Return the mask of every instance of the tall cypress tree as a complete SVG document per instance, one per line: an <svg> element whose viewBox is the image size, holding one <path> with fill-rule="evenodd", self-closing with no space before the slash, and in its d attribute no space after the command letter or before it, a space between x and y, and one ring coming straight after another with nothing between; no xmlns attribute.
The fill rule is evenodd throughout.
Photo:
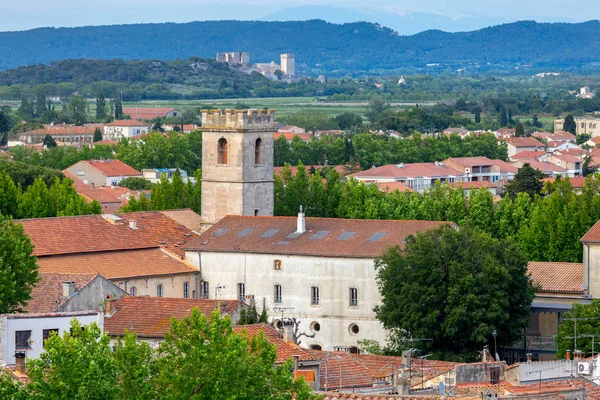
<svg viewBox="0 0 600 400"><path fill-rule="evenodd" d="M98 120L102 120L106 118L106 101L104 93L101 89L97 95L96 102L96 119Z"/></svg>
<svg viewBox="0 0 600 400"><path fill-rule="evenodd" d="M121 119L123 116L122 103L120 95L120 93L115 93L115 97L114 104L115 104L114 115L115 119Z"/></svg>

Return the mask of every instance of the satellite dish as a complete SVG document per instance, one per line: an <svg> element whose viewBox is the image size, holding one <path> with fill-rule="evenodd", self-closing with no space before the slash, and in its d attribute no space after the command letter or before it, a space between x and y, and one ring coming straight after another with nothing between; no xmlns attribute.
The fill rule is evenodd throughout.
<svg viewBox="0 0 600 400"><path fill-rule="evenodd" d="M438 390L438 394L441 395L445 395L445 386L443 382L440 382L439 385Z"/></svg>

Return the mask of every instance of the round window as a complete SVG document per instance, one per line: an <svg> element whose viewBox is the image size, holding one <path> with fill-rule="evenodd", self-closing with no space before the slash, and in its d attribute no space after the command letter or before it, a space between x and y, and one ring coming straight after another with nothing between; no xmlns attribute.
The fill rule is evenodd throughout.
<svg viewBox="0 0 600 400"><path fill-rule="evenodd" d="M321 328L319 323L315 321L311 323L310 328L312 332L319 332Z"/></svg>
<svg viewBox="0 0 600 400"><path fill-rule="evenodd" d="M353 334L354 335L358 334L360 330L359 329L358 325L357 325L353 323L349 327L349 333Z"/></svg>

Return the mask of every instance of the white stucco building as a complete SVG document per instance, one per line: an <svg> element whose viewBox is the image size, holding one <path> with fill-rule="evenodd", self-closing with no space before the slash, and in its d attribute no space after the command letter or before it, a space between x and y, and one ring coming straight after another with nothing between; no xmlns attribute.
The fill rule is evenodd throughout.
<svg viewBox="0 0 600 400"><path fill-rule="evenodd" d="M136 137L148 132L149 132L151 125L146 123L135 120L118 120L104 126L104 134L103 139L109 140L113 140L118 141L123 138L127 138Z"/></svg>
<svg viewBox="0 0 600 400"><path fill-rule="evenodd" d="M104 328L104 314L96 311L83 311L79 312L70 312L35 314L4 314L0 316L0 366L15 365L15 353L25 353L25 357L31 359L38 358L43 351L44 347L44 342L50 335L53 331L62 336L64 332L70 331L70 324L73 319L77 319L81 325L88 325L94 322L103 330Z"/></svg>
<svg viewBox="0 0 600 400"><path fill-rule="evenodd" d="M402 245L408 235L438 227L443 222L419 221L389 221L306 218L301 214L297 217L260 217L226 216L185 248L187 261L199 267L201 276L201 295L206 298L238 299L255 300L259 313L265 305L272 322L277 328L282 320L293 318L300 322L298 331L315 337L298 337L303 347L326 350L342 347L356 349L358 339L375 339L383 344L386 340L386 333L373 311L381 299L376 282L375 258L379 256L390 246Z"/></svg>

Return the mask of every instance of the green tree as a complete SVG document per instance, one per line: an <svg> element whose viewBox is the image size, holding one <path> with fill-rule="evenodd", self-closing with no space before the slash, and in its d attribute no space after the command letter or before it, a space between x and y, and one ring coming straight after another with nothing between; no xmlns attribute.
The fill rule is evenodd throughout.
<svg viewBox="0 0 600 400"><path fill-rule="evenodd" d="M51 148L57 147L57 144L53 137L49 134L46 134L43 140L43 145L47 147L46 148L50 149Z"/></svg>
<svg viewBox="0 0 600 400"><path fill-rule="evenodd" d="M356 127L360 127L362 124L362 118L358 115L354 113L348 112L339 115L334 118L338 125L339 129L345 130Z"/></svg>
<svg viewBox="0 0 600 400"><path fill-rule="evenodd" d="M147 342L139 342L135 334L130 333L126 333L123 339L119 338L114 347L114 359L115 367L119 373L119 377L116 383L118 390L117 398L120 400L155 400L157 396L153 380L157 374L156 365L154 357L155 353Z"/></svg>
<svg viewBox="0 0 600 400"><path fill-rule="evenodd" d="M525 136L525 132L523 123L519 122L517 122L515 126L515 136L517 137L521 137Z"/></svg>
<svg viewBox="0 0 600 400"><path fill-rule="evenodd" d="M93 141L94 143L102 140L102 130L101 132L100 128L96 128L94 132Z"/></svg>
<svg viewBox="0 0 600 400"><path fill-rule="evenodd" d="M518 171L515 176L505 187L505 195L506 195L514 199L518 193L524 192L530 195L532 199L536 195L540 195L543 185L542 180L544 176L542 172L532 167L526 162Z"/></svg>
<svg viewBox="0 0 600 400"><path fill-rule="evenodd" d="M591 134L580 134L576 136L576 144L578 145L582 145L586 142L592 138Z"/></svg>
<svg viewBox="0 0 600 400"><path fill-rule="evenodd" d="M600 330L600 300L593 298L590 304L573 304L572 310L565 313L559 327L558 335L556 336L557 348L556 359L564 359L566 350L573 350L577 349L583 351L586 357L592 353L592 337L589 335L597 335ZM577 318L582 320L577 321L577 330L575 331L575 322L571 318ZM575 335L577 335L577 345L575 348ZM598 342L597 336L594 342Z"/></svg>
<svg viewBox="0 0 600 400"><path fill-rule="evenodd" d="M474 121L477 125L478 124L481 122L481 108L477 107L474 111Z"/></svg>
<svg viewBox="0 0 600 400"><path fill-rule="evenodd" d="M510 240L497 240L484 233L468 228L457 230L448 225L409 237L404 249L397 247L388 249L376 262L377 280L383 303L376 310L377 317L385 327L395 333L395 345L401 348L408 345L410 337L431 338L431 341L420 342L420 351L433 353L436 357L460 360L476 360L482 345L493 345L492 331L497 330L498 347L511 344L520 339L529 321L530 309L535 291L527 275L527 258L516 243Z"/></svg>
<svg viewBox="0 0 600 400"><path fill-rule="evenodd" d="M35 113L38 118L40 118L46 111L46 92L44 86L38 86L36 89L36 94Z"/></svg>
<svg viewBox="0 0 600 400"><path fill-rule="evenodd" d="M4 369L0 372L0 398L4 399L17 400L26 400L30 399L29 394L24 385L20 382L13 378L12 374L8 370Z"/></svg>
<svg viewBox="0 0 600 400"><path fill-rule="evenodd" d="M107 114L106 113L106 99L103 90L100 90L96 98L96 118L99 122L105 119Z"/></svg>
<svg viewBox="0 0 600 400"><path fill-rule="evenodd" d="M31 292L32 288L38 280L38 269L36 259L33 255L33 247L28 236L24 232L22 226L0 215L0 249L0 313L11 313L19 311L26 305L31 296Z"/></svg>
<svg viewBox="0 0 600 400"><path fill-rule="evenodd" d="M27 365L31 382L28 387L34 398L43 400L90 399L118 399L119 389L117 385L119 375L111 349L109 337L101 332L100 328L94 323L83 328L76 319L71 324L71 332L65 332L61 338L54 333L45 341L45 350L38 359L30 360Z"/></svg>
<svg viewBox="0 0 600 400"><path fill-rule="evenodd" d="M87 104L86 99L78 95L73 95L70 101L68 108L72 119L75 125L81 125L85 124L86 120L87 110L86 112Z"/></svg>
<svg viewBox="0 0 600 400"><path fill-rule="evenodd" d="M148 190L152 188L152 183L145 178L135 177L129 177L124 179L119 182L119 186L127 188L131 190Z"/></svg>
<svg viewBox="0 0 600 400"><path fill-rule="evenodd" d="M373 96L369 101L368 111L367 111L366 115L370 122L373 123L375 122L381 113L390 107L390 104L381 97L377 96Z"/></svg>
<svg viewBox="0 0 600 400"><path fill-rule="evenodd" d="M0 171L0 215L2 215L15 218L17 216L19 199L21 194L19 188L15 184L10 177L6 171Z"/></svg>
<svg viewBox="0 0 600 400"><path fill-rule="evenodd" d="M507 126L509 121L506 110L504 106L502 106L499 111L498 118L498 123L501 127L505 127Z"/></svg>
<svg viewBox="0 0 600 400"><path fill-rule="evenodd" d="M121 94L117 92L116 91L114 98L114 118L118 120L123 118L123 111L121 98Z"/></svg>
<svg viewBox="0 0 600 400"><path fill-rule="evenodd" d="M572 133L574 135L576 135L577 126L575 121L573 115L570 114L565 117L563 125L563 129L564 131Z"/></svg>
<svg viewBox="0 0 600 400"><path fill-rule="evenodd" d="M540 128L544 125L539 121L539 118L537 114L534 114L532 118L532 126L536 128Z"/></svg>
<svg viewBox="0 0 600 400"><path fill-rule="evenodd" d="M243 399L271 398L278 399L310 399L314 398L307 384L302 380L294 381L289 360L281 366L275 366L276 355L274 346L261 333L249 339L244 332L241 336L233 331L229 316L222 318L218 309L213 312L209 320L195 307L191 315L181 320L172 320L170 333L166 334L160 348L160 356L157 360L159 375L157 379L157 389L163 399L226 399L230 398Z"/></svg>

